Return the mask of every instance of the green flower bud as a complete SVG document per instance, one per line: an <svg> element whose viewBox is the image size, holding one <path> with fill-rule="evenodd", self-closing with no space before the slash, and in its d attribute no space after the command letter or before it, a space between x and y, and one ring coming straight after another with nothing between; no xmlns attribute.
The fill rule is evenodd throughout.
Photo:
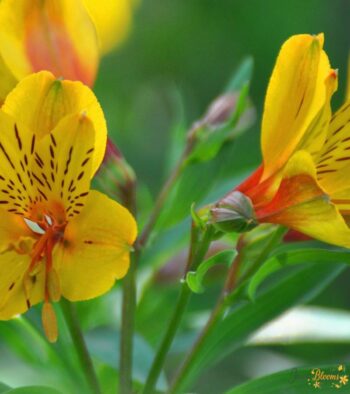
<svg viewBox="0 0 350 394"><path fill-rule="evenodd" d="M211 218L212 222L220 231L227 232L237 232L241 233L250 231L258 225L258 223L255 217L254 209L250 199L242 193L238 191L233 191L228 194L215 205L211 210Z"/></svg>

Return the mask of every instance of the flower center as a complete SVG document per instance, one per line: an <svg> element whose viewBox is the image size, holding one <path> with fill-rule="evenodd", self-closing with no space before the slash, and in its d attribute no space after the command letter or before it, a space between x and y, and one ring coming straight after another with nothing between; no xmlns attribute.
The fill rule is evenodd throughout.
<svg viewBox="0 0 350 394"><path fill-rule="evenodd" d="M31 253L31 262L28 269L23 278L23 284L28 310L31 306L30 299L30 295L33 284L32 278L35 277L39 264L44 261L45 266L44 279L44 306L42 310L42 317L43 325L46 335L50 341L55 342L57 338L57 326L56 317L51 302L55 302L59 301L61 294L59 278L57 273L53 266L53 262L52 255L54 247L63 237L66 223L58 223L53 217L46 215L42 215L43 219L38 223L26 218L24 220L26 224L33 233L40 236L34 246Z"/></svg>

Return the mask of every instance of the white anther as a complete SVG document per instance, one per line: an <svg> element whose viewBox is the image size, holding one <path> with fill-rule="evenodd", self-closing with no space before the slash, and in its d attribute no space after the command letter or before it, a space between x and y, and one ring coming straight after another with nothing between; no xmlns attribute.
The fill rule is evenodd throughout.
<svg viewBox="0 0 350 394"><path fill-rule="evenodd" d="M45 234L45 230L40 227L37 223L29 219L25 218L24 219L25 223L26 223L30 230L31 230L35 233L42 235Z"/></svg>
<svg viewBox="0 0 350 394"><path fill-rule="evenodd" d="M47 222L49 226L52 226L52 222L53 224L51 217L47 216L49 215L44 215Z"/></svg>

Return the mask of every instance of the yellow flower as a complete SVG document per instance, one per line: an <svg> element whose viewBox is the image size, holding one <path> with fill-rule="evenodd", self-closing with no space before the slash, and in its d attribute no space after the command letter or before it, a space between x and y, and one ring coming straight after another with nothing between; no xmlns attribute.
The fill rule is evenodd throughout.
<svg viewBox="0 0 350 394"><path fill-rule="evenodd" d="M102 111L93 93L81 83L57 80L48 71L29 76L21 81L8 97L0 113L0 277L0 319L5 320L25 311L33 305L44 301L42 312L43 324L48 338L54 342L57 336L54 311L50 302L59 300L61 295L71 301L84 300L98 296L109 290L116 280L125 276L129 266L129 253L136 236L136 225L132 216L125 208L98 192L90 189L90 180L102 161L106 142L106 129Z"/></svg>
<svg viewBox="0 0 350 394"><path fill-rule="evenodd" d="M344 385L345 385L347 384L349 380L347 375L343 375L345 376L341 376L340 379L340 383Z"/></svg>
<svg viewBox="0 0 350 394"><path fill-rule="evenodd" d="M129 30L131 25L132 9L132 0L104 0L101 2L94 0L84 0L87 9L95 25L97 33L101 53L104 54L109 52L123 41Z"/></svg>
<svg viewBox="0 0 350 394"><path fill-rule="evenodd" d="M94 83L98 67L100 54L110 50L123 39L128 30L131 19L131 9L130 0L100 0L0 0L0 102L4 100L7 94L22 78L31 73L43 70L49 70L57 77L63 77L70 80L79 80L90 86Z"/></svg>
<svg viewBox="0 0 350 394"><path fill-rule="evenodd" d="M260 222L278 223L317 239L340 246L350 247L350 230L343 216L350 214L350 102L346 102L332 117L330 103L331 97L337 87L337 72L331 69L327 55L323 50L323 36L299 35L290 38L283 46L278 57L275 68L271 77L265 100L261 139L263 162L256 172L235 189L250 197L255 210L256 219Z"/></svg>

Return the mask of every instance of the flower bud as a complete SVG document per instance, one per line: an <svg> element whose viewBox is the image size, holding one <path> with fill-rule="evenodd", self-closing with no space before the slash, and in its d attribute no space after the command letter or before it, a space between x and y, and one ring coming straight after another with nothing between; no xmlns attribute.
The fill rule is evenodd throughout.
<svg viewBox="0 0 350 394"><path fill-rule="evenodd" d="M246 106L244 110L240 115L237 121L232 124L231 123L237 110L237 106L239 101L240 92L234 92L226 93L216 98L210 105L206 112L200 120L196 121L189 132L188 137L191 140L200 140L203 136L215 132L219 132L226 129L226 130L223 134L223 141L229 140L247 130L254 124L256 117L255 109L248 98L246 98Z"/></svg>
<svg viewBox="0 0 350 394"><path fill-rule="evenodd" d="M103 191L123 203L127 202L130 195L130 192L135 183L136 177L134 171L127 162L121 152L110 139L107 142L107 146L104 159L98 173L98 181Z"/></svg>
<svg viewBox="0 0 350 394"><path fill-rule="evenodd" d="M254 209L251 200L241 192L237 191L233 191L228 194L211 209L211 218L214 225L220 230L224 232L246 232L251 230L256 227L258 223L255 217Z"/></svg>
<svg viewBox="0 0 350 394"><path fill-rule="evenodd" d="M236 108L238 97L238 93L228 93L220 96L212 102L207 111L202 121L213 127L217 127L226 123L230 119Z"/></svg>

